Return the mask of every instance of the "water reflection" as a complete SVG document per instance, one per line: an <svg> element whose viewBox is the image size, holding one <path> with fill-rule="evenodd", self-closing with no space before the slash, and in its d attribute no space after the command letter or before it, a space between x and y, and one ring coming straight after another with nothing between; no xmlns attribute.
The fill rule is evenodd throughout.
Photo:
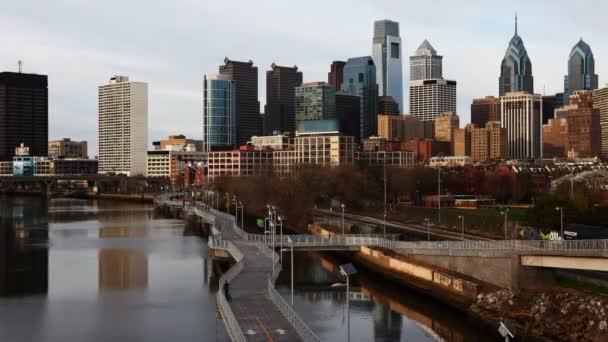
<svg viewBox="0 0 608 342"><path fill-rule="evenodd" d="M48 250L44 245L48 240L48 223L46 219L44 202L40 201L33 201L32 205L24 205L25 201L9 201L0 196L0 296L21 296L29 294L46 294L48 290Z"/></svg>

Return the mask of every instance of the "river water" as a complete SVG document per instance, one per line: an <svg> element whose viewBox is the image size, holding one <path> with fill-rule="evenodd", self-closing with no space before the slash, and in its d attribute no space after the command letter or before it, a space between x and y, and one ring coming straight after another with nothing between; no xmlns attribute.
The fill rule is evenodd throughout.
<svg viewBox="0 0 608 342"><path fill-rule="evenodd" d="M47 202L34 197L0 197L0 341L227 341L222 321L217 319L215 297L218 276L203 239L192 235L184 221L163 218L156 215L153 206L135 203L66 199L54 199ZM490 341L498 339L460 312L432 299L361 270L351 283L350 307L351 341ZM294 300L295 308L323 341L345 341L347 321L345 288L331 285L342 282L337 269L342 257L317 253L295 253L294 262L295 293ZM285 268L276 285L286 299L290 301L290 271L289 254L285 254Z"/></svg>

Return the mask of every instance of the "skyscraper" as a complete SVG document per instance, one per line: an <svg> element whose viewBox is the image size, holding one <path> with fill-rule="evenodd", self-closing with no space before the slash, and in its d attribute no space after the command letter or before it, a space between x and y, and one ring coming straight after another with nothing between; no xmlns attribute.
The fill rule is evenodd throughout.
<svg viewBox="0 0 608 342"><path fill-rule="evenodd" d="M336 114L339 120L340 132L345 135L355 137L355 141L359 141L360 134L361 106L360 97L341 92L336 92Z"/></svg>
<svg viewBox="0 0 608 342"><path fill-rule="evenodd" d="M378 85L376 81L376 68L373 60L370 56L349 58L344 67L344 71L343 82L341 88L342 91L360 97L361 106L360 133L360 140L368 137L377 134L377 115Z"/></svg>
<svg viewBox="0 0 608 342"><path fill-rule="evenodd" d="M219 74L220 75L204 75L204 101L203 124L203 149L207 151L229 149L237 148L236 123L236 88L235 81L228 76Z"/></svg>
<svg viewBox="0 0 608 342"><path fill-rule="evenodd" d="M473 99L471 106L471 123L476 125L478 127L485 127L487 122L496 121L500 122L500 112L501 108L500 103L500 99L492 96L488 96L486 97L477 99Z"/></svg>
<svg viewBox="0 0 608 342"><path fill-rule="evenodd" d="M457 114L451 112L447 112L442 115L437 117L434 121L434 131L435 139L439 141L446 141L452 143L454 135L454 131L459 128L459 118Z"/></svg>
<svg viewBox="0 0 608 342"><path fill-rule="evenodd" d="M22 143L30 149L30 154L34 156L46 156L48 151L48 97L47 76L43 75L8 72L0 72L0 161L12 159L15 153L15 149Z"/></svg>
<svg viewBox="0 0 608 342"><path fill-rule="evenodd" d="M565 77L564 82L564 86L563 105L568 105L570 102L570 95L579 90L594 90L598 88L598 75L595 74L595 63L593 53L589 45L582 40L582 37L571 51L568 61L568 73Z"/></svg>
<svg viewBox="0 0 608 342"><path fill-rule="evenodd" d="M303 84L295 89L295 108L296 126L299 133L338 131L339 127L339 123L336 113L336 93L333 87L327 83L323 82L310 82Z"/></svg>
<svg viewBox="0 0 608 342"><path fill-rule="evenodd" d="M109 84L99 86L98 103L99 116L98 120L99 136L99 173L113 173L130 175L145 174L148 139L148 84L143 82L130 82L128 76L115 76L110 79Z"/></svg>
<svg viewBox="0 0 608 342"><path fill-rule="evenodd" d="M378 99L378 104L377 106L378 114L394 115L398 115L400 114L399 107L398 103L390 96L380 96Z"/></svg>
<svg viewBox="0 0 608 342"><path fill-rule="evenodd" d="M509 93L501 97L501 127L506 128L507 138L507 158L516 159L529 159L542 158L542 95L530 94L524 91Z"/></svg>
<svg viewBox="0 0 608 342"><path fill-rule="evenodd" d="M258 100L258 71L257 67L253 66L253 61L243 62L235 61L225 58L224 65L219 66L219 73L230 76L235 82L236 95L236 140L238 145L244 145L249 141L251 137L262 133L262 122L260 114L260 104Z"/></svg>
<svg viewBox="0 0 608 342"><path fill-rule="evenodd" d="M401 46L401 39L399 36L399 23L389 20L374 21L374 32L372 48L372 57L376 67L377 77L377 82L379 86L378 94L381 96L392 96L399 105L399 110L404 110L403 101L403 88L402 69Z"/></svg>
<svg viewBox="0 0 608 342"><path fill-rule="evenodd" d="M601 139L600 116L600 110L593 107L593 92L588 90L580 90L574 92L569 99L571 104L568 108L568 113L566 117L568 136L567 150L569 158L589 158L601 155Z"/></svg>
<svg viewBox="0 0 608 342"><path fill-rule="evenodd" d="M425 39L418 48L413 56L410 56L410 80L438 79L442 78L442 58L444 57L438 55L437 52L426 39Z"/></svg>
<svg viewBox="0 0 608 342"><path fill-rule="evenodd" d="M415 116L424 121L434 121L435 118L447 112L456 112L456 90L457 82L453 81L441 79L430 79L428 80L418 80L409 82L410 88L410 114Z"/></svg>
<svg viewBox="0 0 608 342"><path fill-rule="evenodd" d="M264 135L273 135L274 131L282 132L294 132L296 127L294 107L295 89L302 84L303 74L299 71L297 66L291 67L278 66L273 63L270 70L266 71L266 91L267 103L265 107Z"/></svg>
<svg viewBox="0 0 608 342"><path fill-rule="evenodd" d="M499 95L503 97L506 93L524 91L532 94L534 88L533 84L532 67L531 62L529 58L522 39L518 34L517 19L517 15L515 18L515 32L509 44L501 64L501 72L499 80Z"/></svg>
<svg viewBox="0 0 608 342"><path fill-rule="evenodd" d="M343 81L343 69L346 63L347 62L341 61L333 61L330 67L330 71L328 74L328 83L333 86L336 91L340 91L341 85Z"/></svg>

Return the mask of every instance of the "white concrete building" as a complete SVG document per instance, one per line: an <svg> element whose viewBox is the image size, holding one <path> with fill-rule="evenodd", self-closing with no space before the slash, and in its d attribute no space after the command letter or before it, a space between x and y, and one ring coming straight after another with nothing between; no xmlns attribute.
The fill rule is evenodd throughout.
<svg viewBox="0 0 608 342"><path fill-rule="evenodd" d="M410 114L416 117L422 121L431 121L447 112L456 112L456 88L457 84L456 81L441 79L428 79L424 80L415 80L409 82L410 92Z"/></svg>
<svg viewBox="0 0 608 342"><path fill-rule="evenodd" d="M514 159L533 159L542 158L542 124L542 96L537 94L532 94L525 92L511 92L501 97L501 127L506 128L507 140L507 158Z"/></svg>
<svg viewBox="0 0 608 342"><path fill-rule="evenodd" d="M112 173L129 175L146 174L146 160L148 140L148 84L143 82L130 82L127 76L115 76L110 79L109 84L100 86L98 92L98 107L99 115L98 119L99 151L99 174L105 174Z"/></svg>
<svg viewBox="0 0 608 342"><path fill-rule="evenodd" d="M146 161L146 177L170 177L171 173L171 165L170 150L160 150L158 151L148 151Z"/></svg>

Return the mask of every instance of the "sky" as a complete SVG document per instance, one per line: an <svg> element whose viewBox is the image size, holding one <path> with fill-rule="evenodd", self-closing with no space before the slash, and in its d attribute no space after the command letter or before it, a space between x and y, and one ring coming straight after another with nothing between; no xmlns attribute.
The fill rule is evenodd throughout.
<svg viewBox="0 0 608 342"><path fill-rule="evenodd" d="M97 155L97 87L108 82L111 75L127 75L132 80L149 83L149 142L175 134L183 134L196 139L202 139L203 74L217 73L225 57L235 60L253 60L258 69L260 103L265 103L265 73L272 63L288 66L297 65L306 81L326 81L331 61L370 55L374 20L389 19L399 22L404 57L411 55L424 39L428 39L443 58L444 78L457 80L457 109L463 125L470 121L470 102L474 98L497 94L500 63L514 30L514 14L518 13L519 29L532 63L535 92L550 94L563 91L563 77L567 70L566 62L571 49L581 37L590 45L594 53L600 86L607 82L608 68L608 41L604 38L608 29L608 2L604 0L585 1L539 0L511 1L479 0L460 1L448 0L419 1L401 0L314 0L300 1L278 0L241 0L221 1L199 0L99 0L21 0L3 3L0 13L0 71L17 71L18 60L23 60L23 72L45 74L49 76L49 139L69 138L89 141L89 156ZM408 60L404 59L404 99L407 99Z"/></svg>

